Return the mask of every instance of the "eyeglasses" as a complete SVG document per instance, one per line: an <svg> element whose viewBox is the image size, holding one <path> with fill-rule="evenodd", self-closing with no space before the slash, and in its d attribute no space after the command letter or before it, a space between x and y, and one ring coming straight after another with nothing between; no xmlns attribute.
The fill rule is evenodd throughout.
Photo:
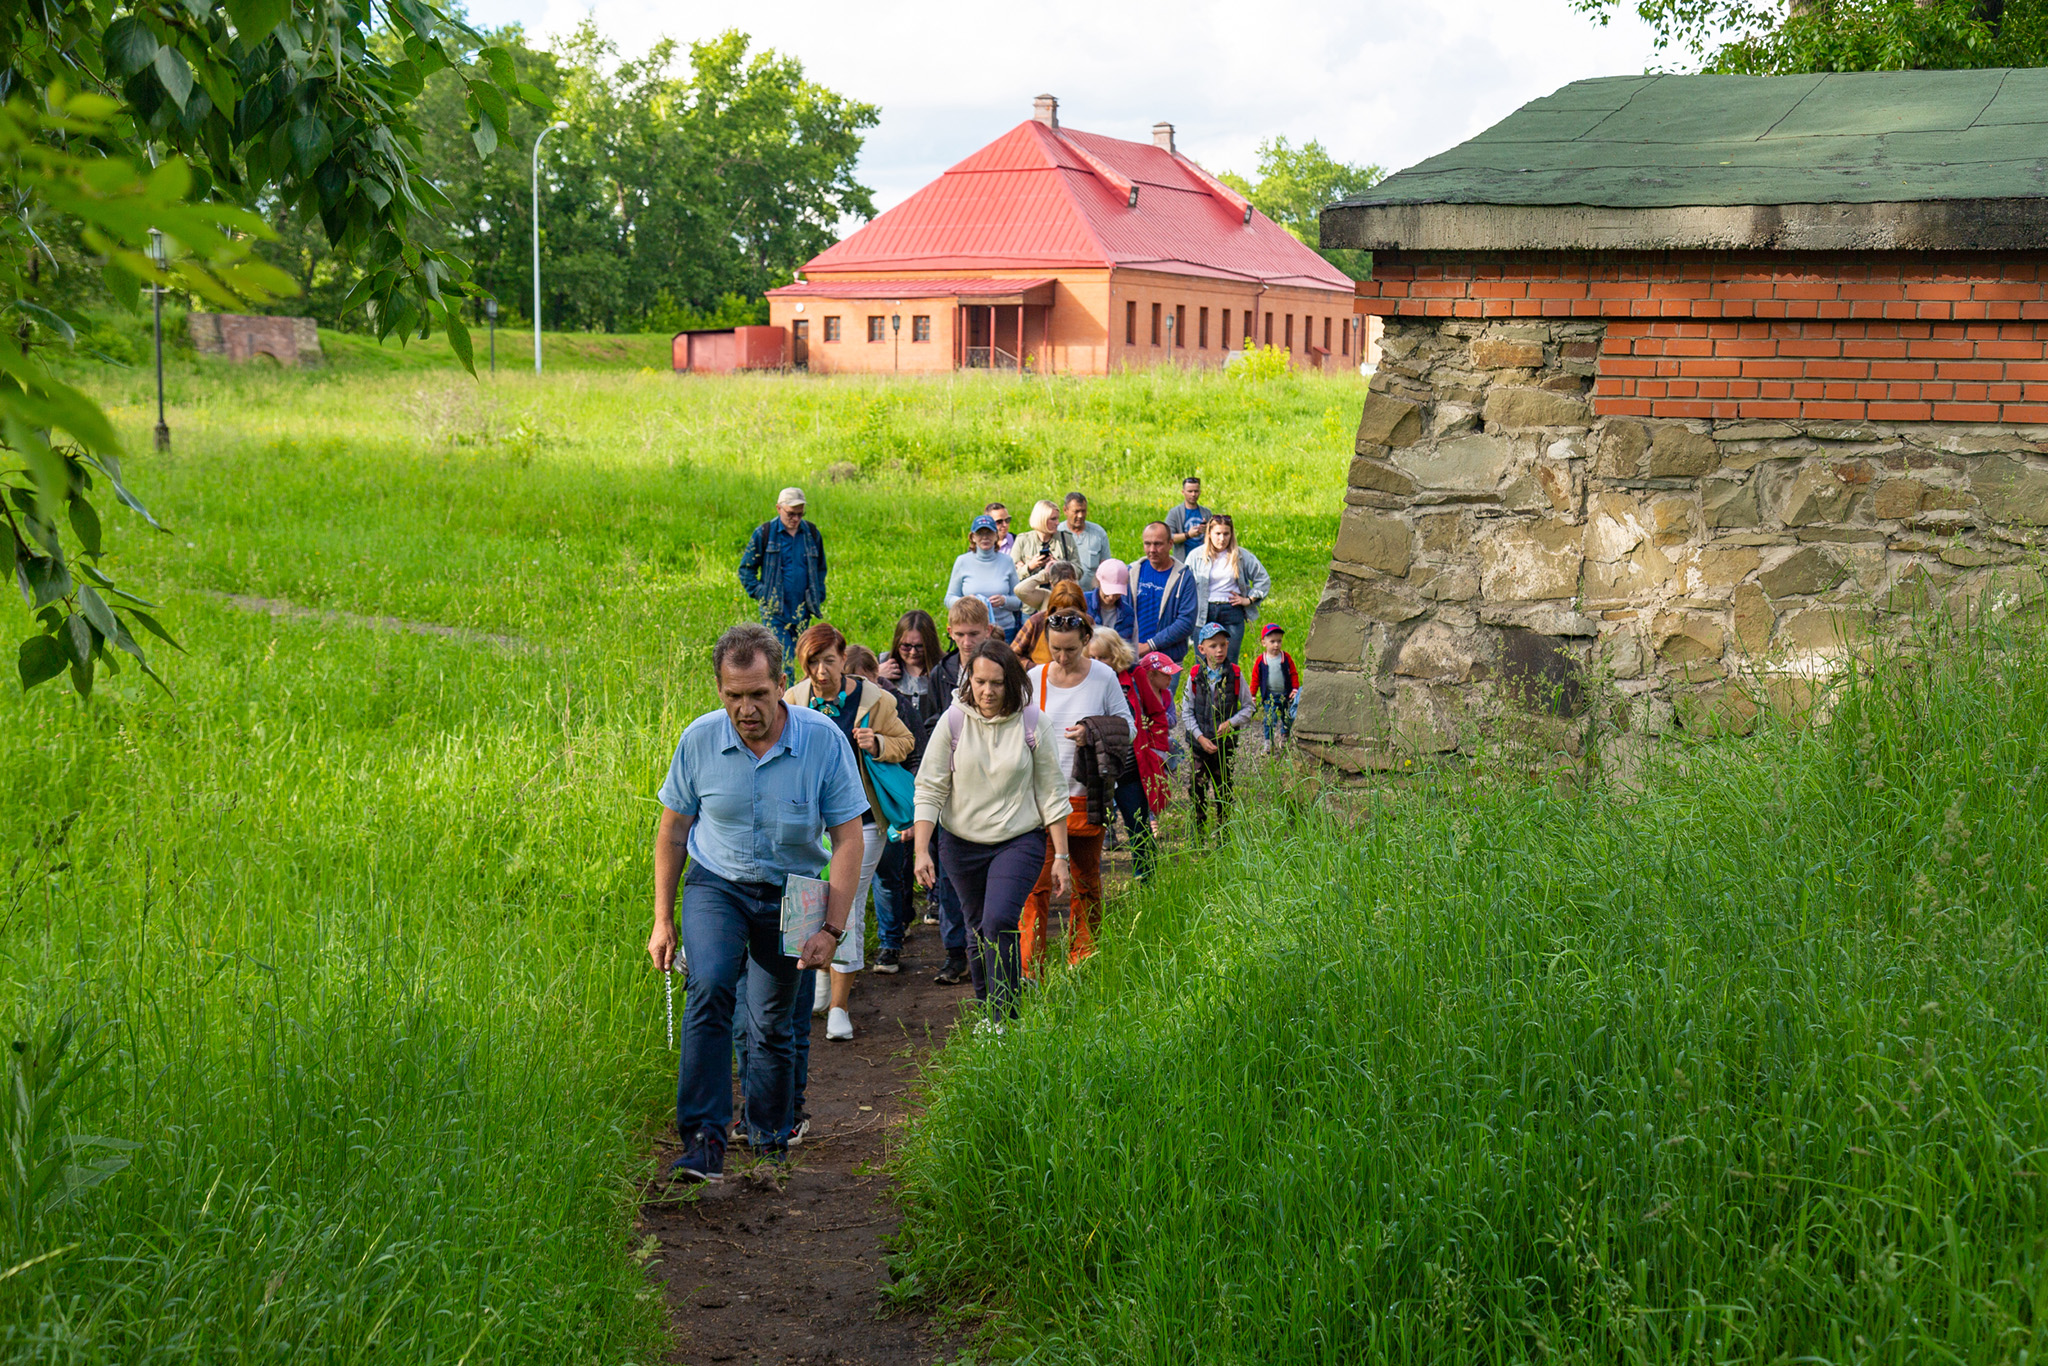
<svg viewBox="0 0 2048 1366"><path fill-rule="evenodd" d="M1007 516L994 518L993 520L996 526L1001 527L1006 527L1010 525L1011 519Z"/></svg>
<svg viewBox="0 0 2048 1366"><path fill-rule="evenodd" d="M1072 631L1087 629L1091 626L1089 618L1080 614L1064 613L1047 617L1047 626L1049 630Z"/></svg>
<svg viewBox="0 0 2048 1366"><path fill-rule="evenodd" d="M922 654L926 648L923 644L913 641L906 641L898 646L898 653L916 652Z"/></svg>

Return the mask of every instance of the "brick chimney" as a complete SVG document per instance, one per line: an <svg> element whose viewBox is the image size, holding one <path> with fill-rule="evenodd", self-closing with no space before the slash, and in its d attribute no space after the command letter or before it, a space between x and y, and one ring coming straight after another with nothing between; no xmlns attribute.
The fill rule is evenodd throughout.
<svg viewBox="0 0 2048 1366"><path fill-rule="evenodd" d="M1172 154L1176 153L1174 124L1167 122L1158 122L1153 125L1152 138L1154 145Z"/></svg>
<svg viewBox="0 0 2048 1366"><path fill-rule="evenodd" d="M1041 94L1033 100L1033 120L1055 130L1059 127L1057 111L1059 102L1052 94Z"/></svg>

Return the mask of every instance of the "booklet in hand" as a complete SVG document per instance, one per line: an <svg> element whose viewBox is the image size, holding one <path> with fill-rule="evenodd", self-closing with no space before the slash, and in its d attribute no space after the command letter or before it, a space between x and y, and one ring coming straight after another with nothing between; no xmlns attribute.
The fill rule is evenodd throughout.
<svg viewBox="0 0 2048 1366"><path fill-rule="evenodd" d="M781 906L782 951L788 956L800 958L804 943L824 926L828 909L829 881L800 875L792 875L787 878Z"/></svg>

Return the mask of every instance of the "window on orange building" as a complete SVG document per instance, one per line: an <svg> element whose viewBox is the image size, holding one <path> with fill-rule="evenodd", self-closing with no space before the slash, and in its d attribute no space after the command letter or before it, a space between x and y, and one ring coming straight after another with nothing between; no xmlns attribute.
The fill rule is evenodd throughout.
<svg viewBox="0 0 2048 1366"><path fill-rule="evenodd" d="M1185 348L1187 331L1186 326L1186 305L1175 305L1172 344L1177 348Z"/></svg>
<svg viewBox="0 0 2048 1366"><path fill-rule="evenodd" d="M1198 313L1198 348L1207 350L1209 343L1209 308L1201 307Z"/></svg>
<svg viewBox="0 0 2048 1366"><path fill-rule="evenodd" d="M870 315L867 319L867 340L871 343L883 342L886 338L886 319L880 315Z"/></svg>
<svg viewBox="0 0 2048 1366"><path fill-rule="evenodd" d="M1353 323L1347 318L1345 326L1339 329L1341 340L1342 353L1348 357L1350 353L1350 342Z"/></svg>
<svg viewBox="0 0 2048 1366"><path fill-rule="evenodd" d="M1125 341L1127 345L1136 345L1138 306L1136 301L1128 301L1126 307Z"/></svg>
<svg viewBox="0 0 2048 1366"><path fill-rule="evenodd" d="M1162 317L1163 305L1155 302L1150 307L1150 344L1156 347L1161 344L1162 336Z"/></svg>
<svg viewBox="0 0 2048 1366"><path fill-rule="evenodd" d="M932 320L930 315L914 315L912 321L912 343L929 343L932 339Z"/></svg>
<svg viewBox="0 0 2048 1366"><path fill-rule="evenodd" d="M842 319L837 316L829 316L824 319L824 341L828 343L836 343L842 341Z"/></svg>
<svg viewBox="0 0 2048 1366"><path fill-rule="evenodd" d="M1242 335L1244 347L1248 350L1253 344L1255 339L1254 316L1252 310L1244 310L1243 315L1243 324Z"/></svg>
<svg viewBox="0 0 2048 1366"><path fill-rule="evenodd" d="M1294 315L1290 314L1284 315L1283 327L1284 343L1285 349L1291 353L1294 348Z"/></svg>
<svg viewBox="0 0 2048 1366"><path fill-rule="evenodd" d="M1271 347L1274 343L1274 314L1269 311L1264 314L1264 344Z"/></svg>
<svg viewBox="0 0 2048 1366"><path fill-rule="evenodd" d="M1323 341L1322 348L1326 354L1330 352L1332 320L1327 317L1323 321Z"/></svg>

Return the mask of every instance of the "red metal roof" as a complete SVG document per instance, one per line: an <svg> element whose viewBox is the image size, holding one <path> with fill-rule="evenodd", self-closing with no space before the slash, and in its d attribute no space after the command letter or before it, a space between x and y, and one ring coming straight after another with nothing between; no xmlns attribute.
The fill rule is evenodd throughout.
<svg viewBox="0 0 2048 1366"><path fill-rule="evenodd" d="M922 277L898 279L825 280L799 283L767 290L767 296L779 298L819 298L852 299L973 297L1014 295L1053 283L1053 277L1017 278L985 277Z"/></svg>
<svg viewBox="0 0 2048 1366"><path fill-rule="evenodd" d="M1353 281L1256 209L1245 219L1245 202L1179 155L1154 146L1031 122L1024 122L946 171L938 179L805 264L806 275L850 271L1129 268L1351 292ZM1136 205L1116 178L1137 189Z"/></svg>

